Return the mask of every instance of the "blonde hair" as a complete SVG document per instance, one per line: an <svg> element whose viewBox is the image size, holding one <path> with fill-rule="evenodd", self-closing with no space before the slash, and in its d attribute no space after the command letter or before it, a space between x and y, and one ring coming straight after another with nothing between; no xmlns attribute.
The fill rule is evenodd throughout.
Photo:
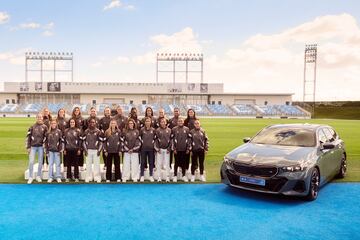
<svg viewBox="0 0 360 240"><path fill-rule="evenodd" d="M116 123L115 127L115 131L119 129L117 123L117 121L113 119L113 120L110 121L109 127L105 132L105 136L107 137L111 136L112 132L112 130L111 123L114 122Z"/></svg>

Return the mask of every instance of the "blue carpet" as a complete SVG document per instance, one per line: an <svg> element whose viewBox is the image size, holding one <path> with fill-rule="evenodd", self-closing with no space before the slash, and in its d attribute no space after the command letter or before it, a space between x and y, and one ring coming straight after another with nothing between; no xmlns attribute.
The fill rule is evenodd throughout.
<svg viewBox="0 0 360 240"><path fill-rule="evenodd" d="M194 185L176 184L164 185L151 184L112 185L30 185L0 185L0 239L141 239L253 239L360 239L360 184L349 184L330 184L322 188L318 199L313 202L305 202L299 199L253 193L229 188L221 184Z"/></svg>

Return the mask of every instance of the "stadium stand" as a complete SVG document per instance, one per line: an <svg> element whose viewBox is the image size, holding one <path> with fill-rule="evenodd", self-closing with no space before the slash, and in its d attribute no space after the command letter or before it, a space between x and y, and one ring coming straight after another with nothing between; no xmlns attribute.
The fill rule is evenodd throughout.
<svg viewBox="0 0 360 240"><path fill-rule="evenodd" d="M224 105L217 105L215 104L211 105L209 104L205 106L209 109L209 110L212 115L234 115L234 113L228 106Z"/></svg>
<svg viewBox="0 0 360 240"><path fill-rule="evenodd" d="M184 107L183 107L186 112L188 108L189 109L193 109L196 113L196 114L201 115L210 115L210 111L209 110L206 106L207 105L184 105Z"/></svg>
<svg viewBox="0 0 360 240"><path fill-rule="evenodd" d="M250 105L248 105L242 104L244 105L239 104L241 105L234 105L231 107L233 110L237 115L246 116L253 116L257 115L257 111Z"/></svg>
<svg viewBox="0 0 360 240"><path fill-rule="evenodd" d="M261 115L268 116L272 116L281 115L281 113L275 106L267 105L265 106L255 106L257 110L258 109L261 114Z"/></svg>
<svg viewBox="0 0 360 240"><path fill-rule="evenodd" d="M0 109L0 112L3 113L15 113L18 107L18 105L16 104L7 104L3 105Z"/></svg>
<svg viewBox="0 0 360 240"><path fill-rule="evenodd" d="M283 114L287 116L306 116L307 114L303 111L302 111L298 108L296 106L288 105L275 105L276 108Z"/></svg>

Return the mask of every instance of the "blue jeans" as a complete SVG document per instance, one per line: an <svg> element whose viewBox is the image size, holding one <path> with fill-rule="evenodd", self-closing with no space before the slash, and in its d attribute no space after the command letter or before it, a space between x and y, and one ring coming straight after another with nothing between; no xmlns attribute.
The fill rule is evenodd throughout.
<svg viewBox="0 0 360 240"><path fill-rule="evenodd" d="M53 166L55 162L56 171L56 175L55 178L61 178L60 161L60 153L58 152L54 152L50 151L48 154L49 160L49 179L53 179L54 178L54 174L53 173L54 168Z"/></svg>
<svg viewBox="0 0 360 240"><path fill-rule="evenodd" d="M29 156L29 178L33 178L33 167L35 160L36 153L38 153L38 169L37 176L42 177L42 169L43 163L44 149L41 145L40 147L31 147L30 153Z"/></svg>

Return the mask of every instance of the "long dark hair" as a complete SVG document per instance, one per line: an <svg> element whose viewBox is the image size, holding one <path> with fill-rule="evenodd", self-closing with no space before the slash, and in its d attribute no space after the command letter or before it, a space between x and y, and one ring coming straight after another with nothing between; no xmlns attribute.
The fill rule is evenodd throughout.
<svg viewBox="0 0 360 240"><path fill-rule="evenodd" d="M191 119L195 120L199 120L198 119L196 116L196 112L191 108L190 107L187 111L187 117L184 121L184 125L187 126L191 118L190 119L189 112L192 111L194 112L194 117Z"/></svg>
<svg viewBox="0 0 360 240"><path fill-rule="evenodd" d="M137 129L137 125L134 119L130 118L129 118L126 124L125 129L128 130L129 130L129 122L133 122L134 126L133 129Z"/></svg>
<svg viewBox="0 0 360 240"><path fill-rule="evenodd" d="M135 123L137 120L137 108L136 107L132 107L129 114L129 119L133 119ZM136 110L136 113L133 113L134 110Z"/></svg>
<svg viewBox="0 0 360 240"><path fill-rule="evenodd" d="M79 117L81 117L81 111L79 107L74 107L73 111L72 112L72 118L76 119L77 117L75 114L76 109L80 110L79 111Z"/></svg>
<svg viewBox="0 0 360 240"><path fill-rule="evenodd" d="M144 115L145 118L150 116L147 116L147 110L150 109L151 111L151 117L153 117L154 113L153 115L153 110L149 105L147 108L146 106L145 113L145 117Z"/></svg>

